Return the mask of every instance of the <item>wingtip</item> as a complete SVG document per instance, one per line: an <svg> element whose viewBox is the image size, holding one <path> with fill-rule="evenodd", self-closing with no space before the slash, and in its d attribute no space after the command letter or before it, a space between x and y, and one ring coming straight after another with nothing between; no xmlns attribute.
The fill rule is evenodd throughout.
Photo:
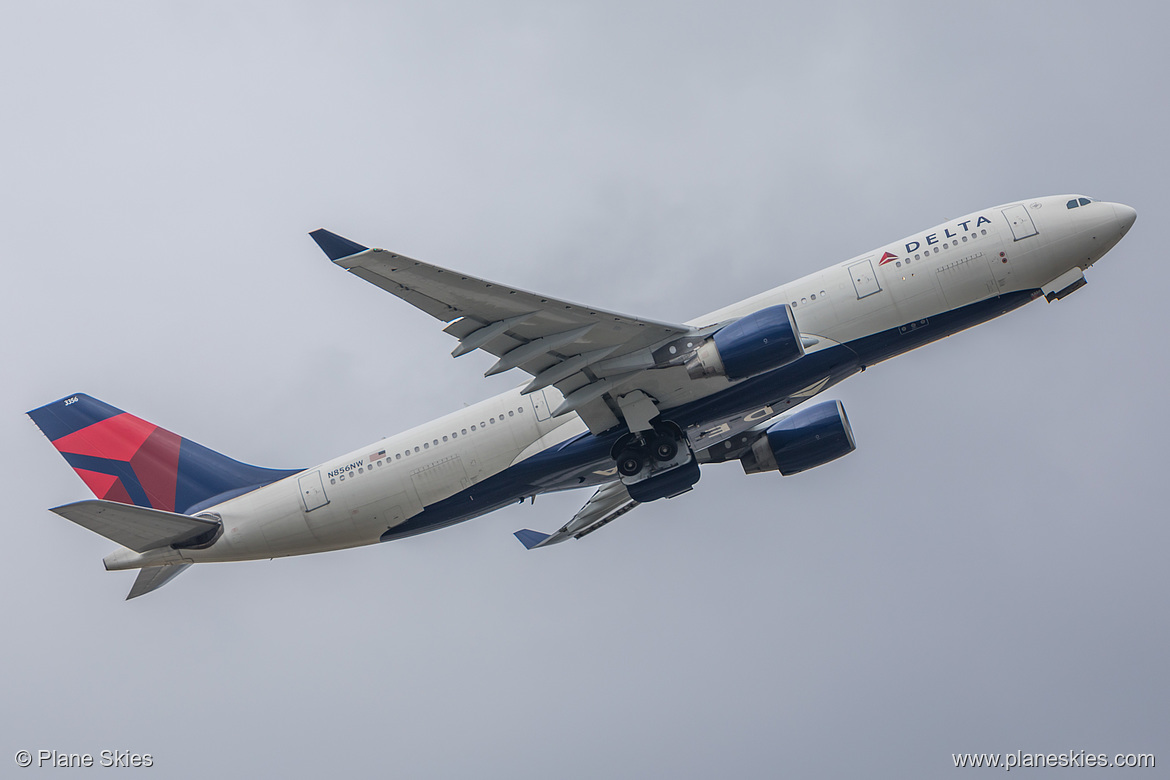
<svg viewBox="0 0 1170 780"><path fill-rule="evenodd" d="M524 545L526 549L532 549L547 540L551 535L527 529L514 532L514 536Z"/></svg>
<svg viewBox="0 0 1170 780"><path fill-rule="evenodd" d="M367 250L367 247L323 229L319 229L308 233L331 260L335 261Z"/></svg>

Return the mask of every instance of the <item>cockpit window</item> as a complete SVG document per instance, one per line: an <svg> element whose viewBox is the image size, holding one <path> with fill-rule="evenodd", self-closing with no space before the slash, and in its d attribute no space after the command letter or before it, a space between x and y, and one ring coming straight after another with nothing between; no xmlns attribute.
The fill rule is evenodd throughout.
<svg viewBox="0 0 1170 780"><path fill-rule="evenodd" d="M1093 202L1092 198L1082 197L1077 198L1067 202L1066 207L1069 209L1077 208L1079 206L1085 206Z"/></svg>
<svg viewBox="0 0 1170 780"><path fill-rule="evenodd" d="M1087 205L1092 202L1089 198L1082 197L1078 199L1079 205L1083 206Z"/></svg>
<svg viewBox="0 0 1170 780"><path fill-rule="evenodd" d="M1068 209L1073 209L1078 207L1078 201L1075 199L1068 201L1066 205Z"/></svg>

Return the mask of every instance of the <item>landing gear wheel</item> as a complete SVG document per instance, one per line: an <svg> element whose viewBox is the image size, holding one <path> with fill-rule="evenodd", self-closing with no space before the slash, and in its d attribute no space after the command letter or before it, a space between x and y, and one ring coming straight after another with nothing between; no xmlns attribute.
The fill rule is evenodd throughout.
<svg viewBox="0 0 1170 780"><path fill-rule="evenodd" d="M628 477L634 476L641 472L645 466L646 460L644 454L637 450L629 449L621 453L617 461L619 473L623 476Z"/></svg>
<svg viewBox="0 0 1170 780"><path fill-rule="evenodd" d="M654 448L654 455L657 460L661 462L666 462L672 460L678 453L678 444L672 439L660 439L656 444Z"/></svg>

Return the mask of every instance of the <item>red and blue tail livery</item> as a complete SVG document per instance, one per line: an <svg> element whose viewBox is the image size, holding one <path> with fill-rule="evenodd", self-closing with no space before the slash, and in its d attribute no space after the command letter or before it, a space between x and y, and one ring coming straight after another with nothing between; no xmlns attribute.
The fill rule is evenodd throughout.
<svg viewBox="0 0 1170 780"><path fill-rule="evenodd" d="M287 477L300 471L268 469L241 463L158 426L84 394L74 394L27 413L86 484L97 498L141 507L188 514Z"/></svg>

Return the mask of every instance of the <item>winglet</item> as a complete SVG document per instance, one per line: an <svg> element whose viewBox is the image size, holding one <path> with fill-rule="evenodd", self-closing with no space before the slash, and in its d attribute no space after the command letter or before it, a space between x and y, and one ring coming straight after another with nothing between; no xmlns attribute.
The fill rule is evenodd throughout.
<svg viewBox="0 0 1170 780"><path fill-rule="evenodd" d="M309 234L332 262L367 250L368 248L350 240L337 235L325 229L318 229Z"/></svg>
<svg viewBox="0 0 1170 780"><path fill-rule="evenodd" d="M546 540L550 538L551 535L527 529L514 532L515 537L529 550L539 545Z"/></svg>

